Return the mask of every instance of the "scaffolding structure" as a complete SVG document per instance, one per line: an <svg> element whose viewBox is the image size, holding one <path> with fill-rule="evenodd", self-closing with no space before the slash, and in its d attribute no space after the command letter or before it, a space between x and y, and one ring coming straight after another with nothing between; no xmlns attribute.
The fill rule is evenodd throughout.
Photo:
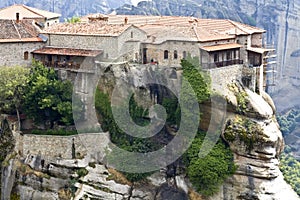
<svg viewBox="0 0 300 200"><path fill-rule="evenodd" d="M264 81L263 89L268 93L276 86L276 75L277 71L276 69L277 65L277 61L276 60L277 56L274 48L270 47L268 47L266 52L264 53L263 60L263 64L262 62L263 67Z"/></svg>

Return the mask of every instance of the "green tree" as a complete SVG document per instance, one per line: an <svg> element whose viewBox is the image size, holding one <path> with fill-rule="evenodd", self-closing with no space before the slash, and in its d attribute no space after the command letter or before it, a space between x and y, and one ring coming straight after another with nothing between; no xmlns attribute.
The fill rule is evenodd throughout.
<svg viewBox="0 0 300 200"><path fill-rule="evenodd" d="M29 81L26 90L24 108L27 115L32 118L37 122L43 122L50 121L52 125L56 121L66 125L69 125L73 123L72 108L72 85L70 81L63 81L59 80L57 75L54 69L43 66L42 63L34 61L31 72L29 76Z"/></svg>
<svg viewBox="0 0 300 200"><path fill-rule="evenodd" d="M81 21L80 17L76 16L71 17L73 18L69 18L65 19L65 22L72 23L72 24L81 22Z"/></svg>
<svg viewBox="0 0 300 200"><path fill-rule="evenodd" d="M236 167L233 161L233 155L229 147L220 139L218 142L206 157L203 158L199 157L199 150L203 142L205 134L201 133L198 133L196 138L193 140L192 144L188 150L186 154L188 163L187 168L188 176L194 186L198 192L206 196L210 196L218 191L220 186L227 177L233 174L236 169Z"/></svg>
<svg viewBox="0 0 300 200"><path fill-rule="evenodd" d="M25 87L28 81L28 78L29 70L30 69L19 66L14 66L16 67L1 67L0 70L0 78L1 76L0 83L0 110L1 112L12 113L16 113L18 118L18 126L20 129L20 107L24 99Z"/></svg>

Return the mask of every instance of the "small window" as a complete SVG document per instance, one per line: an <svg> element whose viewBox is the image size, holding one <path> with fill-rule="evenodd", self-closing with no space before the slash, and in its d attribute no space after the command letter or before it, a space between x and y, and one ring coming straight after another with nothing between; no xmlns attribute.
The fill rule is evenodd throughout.
<svg viewBox="0 0 300 200"><path fill-rule="evenodd" d="M168 52L169 54L168 50L165 50L164 53L164 59L168 59Z"/></svg>
<svg viewBox="0 0 300 200"><path fill-rule="evenodd" d="M183 57L185 60L187 56L186 51L183 51Z"/></svg>
<svg viewBox="0 0 300 200"><path fill-rule="evenodd" d="M48 21L47 23L47 27L51 26L50 25Z"/></svg>
<svg viewBox="0 0 300 200"><path fill-rule="evenodd" d="M29 58L29 54L27 50L25 53L24 51L24 60L28 60Z"/></svg>
<svg viewBox="0 0 300 200"><path fill-rule="evenodd" d="M133 38L133 32L131 32L131 38Z"/></svg>
<svg viewBox="0 0 300 200"><path fill-rule="evenodd" d="M174 52L174 59L178 59L178 54L176 49Z"/></svg>

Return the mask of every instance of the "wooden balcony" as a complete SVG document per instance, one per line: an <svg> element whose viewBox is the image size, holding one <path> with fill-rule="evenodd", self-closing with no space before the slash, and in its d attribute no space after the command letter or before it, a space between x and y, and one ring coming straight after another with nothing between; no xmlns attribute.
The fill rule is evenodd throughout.
<svg viewBox="0 0 300 200"><path fill-rule="evenodd" d="M243 64L243 60L237 59L233 59L235 60L230 60L217 62L209 63L202 63L201 65L203 69L210 69L224 67L233 65L242 64Z"/></svg>

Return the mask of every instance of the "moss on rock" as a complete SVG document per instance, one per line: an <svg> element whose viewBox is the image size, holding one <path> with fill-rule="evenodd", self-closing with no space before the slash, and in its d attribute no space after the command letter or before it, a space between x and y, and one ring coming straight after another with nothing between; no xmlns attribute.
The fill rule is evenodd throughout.
<svg viewBox="0 0 300 200"><path fill-rule="evenodd" d="M233 120L229 120L226 125L226 127L224 133L224 137L227 142L232 143L235 141L239 141L244 143L246 146L246 150L251 151L254 147L254 146L259 144L265 141L264 134L263 136L263 131L259 124L247 118L240 116L236 116Z"/></svg>

